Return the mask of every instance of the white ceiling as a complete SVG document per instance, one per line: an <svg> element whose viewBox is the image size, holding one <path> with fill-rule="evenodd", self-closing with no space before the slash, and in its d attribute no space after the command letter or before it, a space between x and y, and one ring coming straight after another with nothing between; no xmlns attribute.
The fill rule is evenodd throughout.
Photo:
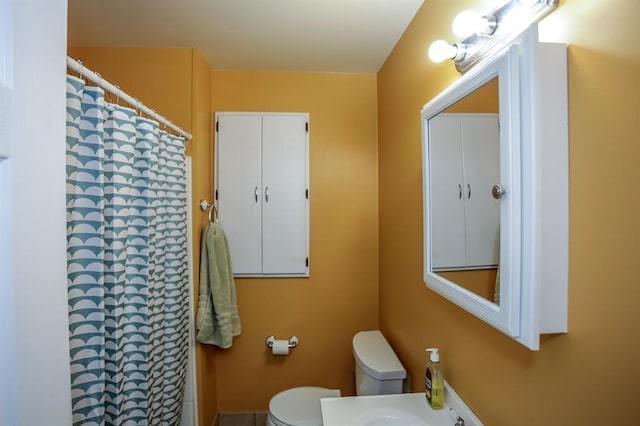
<svg viewBox="0 0 640 426"><path fill-rule="evenodd" d="M88 46L195 47L200 49L213 69L316 71L325 72L377 73L424 0L69 0L69 46Z"/></svg>

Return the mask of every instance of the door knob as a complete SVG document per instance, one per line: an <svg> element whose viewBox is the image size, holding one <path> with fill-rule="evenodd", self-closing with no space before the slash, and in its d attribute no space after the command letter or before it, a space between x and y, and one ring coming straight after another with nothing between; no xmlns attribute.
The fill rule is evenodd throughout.
<svg viewBox="0 0 640 426"><path fill-rule="evenodd" d="M492 190L491 190L493 198L497 200L503 197L506 192L501 186L500 184L495 184L494 186L493 184Z"/></svg>

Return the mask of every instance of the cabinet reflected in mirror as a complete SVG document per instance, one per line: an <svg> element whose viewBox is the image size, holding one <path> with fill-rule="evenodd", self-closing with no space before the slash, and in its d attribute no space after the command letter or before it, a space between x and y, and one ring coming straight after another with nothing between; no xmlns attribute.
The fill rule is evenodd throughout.
<svg viewBox="0 0 640 426"><path fill-rule="evenodd" d="M499 282L498 277L500 226L500 202L491 195L491 188L500 182L499 90L499 78L494 77L429 120L432 229L432 270L440 276L492 302L499 303Z"/></svg>

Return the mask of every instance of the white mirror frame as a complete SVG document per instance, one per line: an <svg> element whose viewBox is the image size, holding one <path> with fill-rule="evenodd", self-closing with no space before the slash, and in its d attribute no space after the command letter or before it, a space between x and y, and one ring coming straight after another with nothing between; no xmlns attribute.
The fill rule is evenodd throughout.
<svg viewBox="0 0 640 426"><path fill-rule="evenodd" d="M427 286L456 304L512 337L518 337L520 328L520 291L521 207L520 178L521 174L520 127L519 68L517 47L512 47L493 60L477 66L424 106L422 112L423 158L424 268L424 280ZM505 190L505 194L500 201L500 254L499 258L500 290L500 305L496 304L452 282L433 272L432 261L431 230L431 192L429 128L429 120L474 91L495 77L498 77L499 96L500 150L500 184Z"/></svg>
<svg viewBox="0 0 640 426"><path fill-rule="evenodd" d="M568 332L568 124L567 61L566 44L539 43L537 27L534 23L496 60L487 59L479 64L427 104L422 111L423 154L424 232L424 279L427 286L474 315L497 328L532 350L540 349L540 335ZM431 264L431 244L430 240L428 120L497 75L499 79L499 100L501 180L511 197L506 206L501 205L500 243L500 306L495 304L434 273ZM503 164L508 157L510 164Z"/></svg>

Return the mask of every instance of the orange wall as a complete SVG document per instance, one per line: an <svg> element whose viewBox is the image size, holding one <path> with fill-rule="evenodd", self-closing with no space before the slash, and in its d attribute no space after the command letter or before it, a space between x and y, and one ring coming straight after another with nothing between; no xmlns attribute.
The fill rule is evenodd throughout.
<svg viewBox="0 0 640 426"><path fill-rule="evenodd" d="M199 50L194 50L193 61L193 81L192 118L194 138L194 142L190 145L192 162L192 179L194 270L194 288L199 289L199 273L201 233L208 221L208 215L200 211L199 202L203 198L209 202L213 202L213 169L212 165L213 151L213 144L211 98L211 69ZM217 390L215 380L216 375L215 364L215 352L210 346L198 344L196 346L196 372L198 388L198 400L199 422L200 426L208 426L212 424L217 414ZM198 292L194 290L194 303L197 308Z"/></svg>
<svg viewBox="0 0 640 426"><path fill-rule="evenodd" d="M120 86L121 89L144 103L185 130L191 132L192 84L192 62L193 48L122 48L100 47L68 47L68 55L80 61L87 67L100 74L109 81ZM108 101L116 102L116 97L109 95Z"/></svg>
<svg viewBox="0 0 640 426"><path fill-rule="evenodd" d="M378 74L380 209L380 325L413 378L413 391L422 391L426 347L440 346L444 376L487 425L619 424L635 417L638 394L640 338L640 318L637 305L640 295L637 274L640 234L640 196L634 185L639 182L640 134L638 123L640 107L640 1L620 0L608 2L567 0L541 24L541 36L568 44L569 90L570 178L569 334L545 337L539 352L530 351L426 288L422 280L422 208L420 108L457 77L452 63L430 64L425 53L431 41L440 38L455 40L449 26L456 13L474 3L468 0L426 1Z"/></svg>
<svg viewBox="0 0 640 426"><path fill-rule="evenodd" d="M187 153L192 157L193 241L195 265L194 286L198 288L198 271L201 229L205 226L207 218L199 209L199 200L205 198L211 201L213 192L211 160L212 156L211 81L210 67L198 50L189 48L140 48L68 47L69 55L83 62L85 66L99 73L106 79L120 86L122 90L139 99L153 109L193 135L193 140L187 144ZM211 425L216 414L215 353L209 348L198 345L196 351L197 360L199 420L201 426ZM193 295L197 302L197 290ZM109 99L115 103L115 96Z"/></svg>
<svg viewBox="0 0 640 426"><path fill-rule="evenodd" d="M310 279L236 279L242 333L228 350L217 350L216 363L219 412L267 411L269 399L282 389L302 385L315 385L342 389L343 394L352 394L354 367L351 351L351 339L358 330L378 328L378 218L377 209L378 183L377 160L376 75L331 74L282 72L247 72L213 71L213 111L247 111L310 112ZM273 357L265 346L265 339L270 334L282 339L296 334L301 344L286 357Z"/></svg>
<svg viewBox="0 0 640 426"><path fill-rule="evenodd" d="M445 112L450 113L498 113L499 93L498 80L497 76L483 85L450 106L446 108Z"/></svg>

